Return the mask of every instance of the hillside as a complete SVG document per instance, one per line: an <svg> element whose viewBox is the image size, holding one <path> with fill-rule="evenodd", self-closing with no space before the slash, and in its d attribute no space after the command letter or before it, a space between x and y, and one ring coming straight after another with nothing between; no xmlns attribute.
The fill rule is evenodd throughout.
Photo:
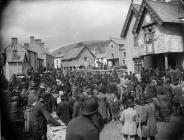
<svg viewBox="0 0 184 140"><path fill-rule="evenodd" d="M55 57L56 56L62 53L63 54L65 54L70 50L76 47L79 47L85 45L91 50L93 51L95 47L96 54L97 53L104 53L105 51L105 42L107 41L103 40L98 40L100 41L94 40L96 41L86 41L80 42L73 44L64 46L58 49L52 53Z"/></svg>

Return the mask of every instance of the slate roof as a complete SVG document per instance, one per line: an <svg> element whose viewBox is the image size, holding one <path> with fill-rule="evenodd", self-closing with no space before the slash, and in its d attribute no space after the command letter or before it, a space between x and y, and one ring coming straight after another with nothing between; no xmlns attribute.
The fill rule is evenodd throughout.
<svg viewBox="0 0 184 140"><path fill-rule="evenodd" d="M107 58L106 53L101 53L103 54L96 54L96 57L100 59L101 58L106 58L106 56Z"/></svg>
<svg viewBox="0 0 184 140"><path fill-rule="evenodd" d="M136 17L137 16L140 8L140 5L136 4L131 4L129 8L129 10L126 18L124 24L122 31L120 36L123 37L125 37L127 32L129 28L130 23L132 16L133 13Z"/></svg>
<svg viewBox="0 0 184 140"><path fill-rule="evenodd" d="M78 48L74 48L69 51L64 57L63 59L73 59L77 57L81 52L84 48L85 47L76 47Z"/></svg>
<svg viewBox="0 0 184 140"><path fill-rule="evenodd" d="M114 41L116 44L120 45L124 44L124 40L119 38L111 38L110 40Z"/></svg>
<svg viewBox="0 0 184 140"><path fill-rule="evenodd" d="M178 20L179 16L180 16L178 10L179 12L179 4L166 3L162 2L148 1L147 2L149 5L155 12L160 18L162 21L163 22L171 22L177 23L180 21Z"/></svg>
<svg viewBox="0 0 184 140"><path fill-rule="evenodd" d="M37 53L37 52L30 48L26 48L26 47L18 43L16 45L21 47L27 50L32 52ZM4 47L5 50L10 47L12 47L12 44L8 45L5 49Z"/></svg>
<svg viewBox="0 0 184 140"><path fill-rule="evenodd" d="M33 43L32 45L31 43L29 47L34 51L37 52L39 57L41 57L41 54L47 54L53 56L44 46L41 46L37 44Z"/></svg>
<svg viewBox="0 0 184 140"><path fill-rule="evenodd" d="M124 44L124 40L119 38L111 38L107 41L106 41L105 45L106 44L105 46L107 47L108 44L112 41L119 45L120 46L122 46Z"/></svg>
<svg viewBox="0 0 184 140"><path fill-rule="evenodd" d="M90 41L85 41L72 44L64 46L62 46L62 47L58 49L51 53L55 56L58 55L60 53L66 54L67 53L72 49L76 47L80 47L81 44L81 46L83 45L87 46L91 51L94 47L99 53L104 53L105 49L105 42L107 41L103 40L94 40Z"/></svg>
<svg viewBox="0 0 184 140"><path fill-rule="evenodd" d="M60 58L64 57L64 54L62 53L57 55L56 54L55 58Z"/></svg>
<svg viewBox="0 0 184 140"><path fill-rule="evenodd" d="M25 58L26 58L26 53L22 51L14 51L16 52L12 51L7 51L6 54L6 58L7 62L24 62Z"/></svg>
<svg viewBox="0 0 184 140"><path fill-rule="evenodd" d="M72 49L67 53L64 55L63 60L75 59L76 58L81 54L84 49L88 49L89 52L95 57L96 57L90 50L88 47L84 46L80 47L76 47Z"/></svg>
<svg viewBox="0 0 184 140"><path fill-rule="evenodd" d="M138 16L133 28L133 33L137 32L140 28L139 27L143 17L145 9L147 9L148 12L154 20L156 22L161 25L163 23L183 23L181 22L183 21L179 20L180 16L181 16L179 12L179 8L180 4L169 3L165 2L161 2L148 0L144 0L141 5L139 12L139 16Z"/></svg>

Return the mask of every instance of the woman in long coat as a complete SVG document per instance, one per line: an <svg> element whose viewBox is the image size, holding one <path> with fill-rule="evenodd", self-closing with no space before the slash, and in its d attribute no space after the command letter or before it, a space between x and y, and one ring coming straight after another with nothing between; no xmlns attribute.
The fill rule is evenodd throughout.
<svg viewBox="0 0 184 140"><path fill-rule="evenodd" d="M146 102L145 106L143 108L143 113L141 117L142 134L142 140L147 140L148 136L150 139L151 140L155 140L155 135L158 133L156 120L155 117L156 111L154 103L153 104L151 99L147 99Z"/></svg>
<svg viewBox="0 0 184 140"><path fill-rule="evenodd" d="M170 100L166 93L165 89L161 86L159 86L158 89L158 93L157 97L160 103L159 113L162 121L168 121L169 113L169 108Z"/></svg>

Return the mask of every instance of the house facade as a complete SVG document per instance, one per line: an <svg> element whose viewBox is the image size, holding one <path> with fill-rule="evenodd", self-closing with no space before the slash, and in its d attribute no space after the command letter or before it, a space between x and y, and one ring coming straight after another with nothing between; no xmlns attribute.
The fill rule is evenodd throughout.
<svg viewBox="0 0 184 140"><path fill-rule="evenodd" d="M55 69L60 68L62 67L62 60L64 56L63 53L58 54L56 57L55 55L54 62L54 68L57 68Z"/></svg>
<svg viewBox="0 0 184 140"><path fill-rule="evenodd" d="M95 65L95 67L101 68L105 65L107 65L107 57L106 53L101 53L103 54L96 54Z"/></svg>
<svg viewBox="0 0 184 140"><path fill-rule="evenodd" d="M121 55L122 51L120 51L121 47L125 44L124 43L122 39L114 38L112 38L108 40L106 44L106 51L107 61L107 65L110 67L115 66L119 66L123 64L123 59L122 61Z"/></svg>
<svg viewBox="0 0 184 140"><path fill-rule="evenodd" d="M134 36L132 32L132 30L134 26L139 11L140 5L135 4L131 4L129 8L129 10L125 21L124 24L120 37L124 40L124 50L122 50L123 52L121 53L123 58L125 57L126 59L127 71L137 72L137 74L140 70L138 68L142 66L138 63L140 62L135 63L136 60L137 62L136 56L138 56L138 52L136 48L134 46L135 42L134 41ZM137 67L137 65L140 65L140 66Z"/></svg>
<svg viewBox="0 0 184 140"><path fill-rule="evenodd" d="M34 70L38 68L37 66L38 64L37 65L38 61L37 58L38 60L38 56L37 52L34 51L29 48L29 44L28 43L24 43L24 48L27 50L27 54L29 67L32 67Z"/></svg>
<svg viewBox="0 0 184 140"><path fill-rule="evenodd" d="M38 53L39 68L40 66L41 68L40 64L41 65L46 69L44 70L48 70L54 68L54 57L46 48L44 43L40 41L42 40L40 39L34 39L34 36L31 36L30 38L30 42L29 44L30 48Z"/></svg>
<svg viewBox="0 0 184 140"><path fill-rule="evenodd" d="M86 68L91 66L95 66L95 61L96 57L91 51L88 47L84 46L80 47L77 47L72 49L66 54L64 56L62 60L62 63L63 67L80 67L82 65L86 67Z"/></svg>
<svg viewBox="0 0 184 140"><path fill-rule="evenodd" d="M19 44L17 38L12 38L12 41L10 45L4 49L4 53L6 54L5 73L6 78L9 80L13 74L23 73L27 74L26 73L27 68L32 64L30 63L34 63L35 62L31 62L28 60L33 60L28 57L28 54L32 53L31 52L30 50L25 48L23 45Z"/></svg>
<svg viewBox="0 0 184 140"><path fill-rule="evenodd" d="M163 2L144 0L141 5L136 21L133 28L134 40L134 49L138 53L131 57L139 62L140 64L146 68L158 68L161 70L167 70L169 66L174 69L177 68L184 67L184 22L180 18L180 14L179 12L182 8L181 3L177 3ZM136 63L136 61L133 62Z"/></svg>

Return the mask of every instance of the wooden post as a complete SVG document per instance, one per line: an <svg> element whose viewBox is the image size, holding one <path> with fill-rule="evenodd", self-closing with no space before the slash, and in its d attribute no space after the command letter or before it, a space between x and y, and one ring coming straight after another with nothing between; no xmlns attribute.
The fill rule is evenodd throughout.
<svg viewBox="0 0 184 140"><path fill-rule="evenodd" d="M164 54L165 64L165 72L168 68L168 54Z"/></svg>

